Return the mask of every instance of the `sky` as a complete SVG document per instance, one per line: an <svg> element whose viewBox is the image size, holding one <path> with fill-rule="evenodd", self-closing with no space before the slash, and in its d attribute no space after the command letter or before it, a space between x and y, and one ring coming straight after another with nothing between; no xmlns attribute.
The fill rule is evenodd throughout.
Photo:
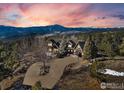
<svg viewBox="0 0 124 93"><path fill-rule="evenodd" d="M55 4L32 4L28 3L30 4L0 4L0 25L4 25L11 26L20 27L39 26L43 26L48 25L59 24L68 27L124 27L124 4L117 4L111 3L105 4L99 3L95 4L89 3L85 4L87 3L67 4L68 3Z"/></svg>

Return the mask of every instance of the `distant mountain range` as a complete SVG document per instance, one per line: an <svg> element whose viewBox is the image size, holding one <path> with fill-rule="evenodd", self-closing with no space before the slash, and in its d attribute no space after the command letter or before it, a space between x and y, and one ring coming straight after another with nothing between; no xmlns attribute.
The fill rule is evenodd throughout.
<svg viewBox="0 0 124 93"><path fill-rule="evenodd" d="M68 32L66 33L73 32L85 32L100 31L108 31L112 29L110 28L98 28L82 27L74 27L76 28L72 27L66 27L56 24L54 25L43 26L31 27L19 27L5 26L1 25L0 28L0 39L6 39L19 37L31 35L37 35L41 34L39 35L53 34L57 32L58 33L63 33L64 31L64 33Z"/></svg>

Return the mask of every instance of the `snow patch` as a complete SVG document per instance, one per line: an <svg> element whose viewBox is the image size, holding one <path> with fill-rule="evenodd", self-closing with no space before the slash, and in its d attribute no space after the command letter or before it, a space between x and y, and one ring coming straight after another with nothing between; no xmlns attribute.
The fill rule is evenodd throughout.
<svg viewBox="0 0 124 93"><path fill-rule="evenodd" d="M116 76L124 76L124 72L119 72L114 70L108 69L103 69L105 70L101 70L97 71L103 74L106 74Z"/></svg>

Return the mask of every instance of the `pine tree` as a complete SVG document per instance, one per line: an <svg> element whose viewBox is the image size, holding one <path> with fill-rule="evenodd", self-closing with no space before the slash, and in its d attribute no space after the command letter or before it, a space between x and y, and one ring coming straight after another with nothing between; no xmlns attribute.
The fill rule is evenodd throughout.
<svg viewBox="0 0 124 93"><path fill-rule="evenodd" d="M15 64L16 62L17 64L17 43L13 43L9 45L9 49L6 50L7 54L7 55L4 60L4 64L6 65L4 65L6 69L11 69L12 70Z"/></svg>
<svg viewBox="0 0 124 93"><path fill-rule="evenodd" d="M112 37L112 34L108 33L106 34L105 34L101 42L101 49L105 51L103 52L109 57L114 57L116 55L116 51L114 41Z"/></svg>
<svg viewBox="0 0 124 93"><path fill-rule="evenodd" d="M119 46L120 50L120 55L124 56L124 40L123 38L121 45Z"/></svg>
<svg viewBox="0 0 124 93"><path fill-rule="evenodd" d="M96 47L94 42L92 41L91 36L89 36L86 41L84 47L83 51L84 49L83 54L84 52L84 58L87 59L95 58L97 55L97 47Z"/></svg>
<svg viewBox="0 0 124 93"><path fill-rule="evenodd" d="M2 62L4 57L4 55L3 55L5 51L4 50L4 46L2 42L0 40L0 62Z"/></svg>

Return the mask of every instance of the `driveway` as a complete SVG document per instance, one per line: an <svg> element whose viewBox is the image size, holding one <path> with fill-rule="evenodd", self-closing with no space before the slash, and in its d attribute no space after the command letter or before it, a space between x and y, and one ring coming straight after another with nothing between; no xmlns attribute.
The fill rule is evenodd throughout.
<svg viewBox="0 0 124 93"><path fill-rule="evenodd" d="M24 85L28 85L32 86L35 85L36 82L39 81L41 82L43 88L52 89L61 77L62 76L66 66L67 66L74 63L79 63L79 62L83 60L81 59L76 58L78 57L73 57L69 56L71 57L60 58L52 60L51 59L50 66L50 70L48 74L44 75L40 75L40 69L42 65L42 63L40 62L35 63L28 68L30 69L28 69L23 82Z"/></svg>

